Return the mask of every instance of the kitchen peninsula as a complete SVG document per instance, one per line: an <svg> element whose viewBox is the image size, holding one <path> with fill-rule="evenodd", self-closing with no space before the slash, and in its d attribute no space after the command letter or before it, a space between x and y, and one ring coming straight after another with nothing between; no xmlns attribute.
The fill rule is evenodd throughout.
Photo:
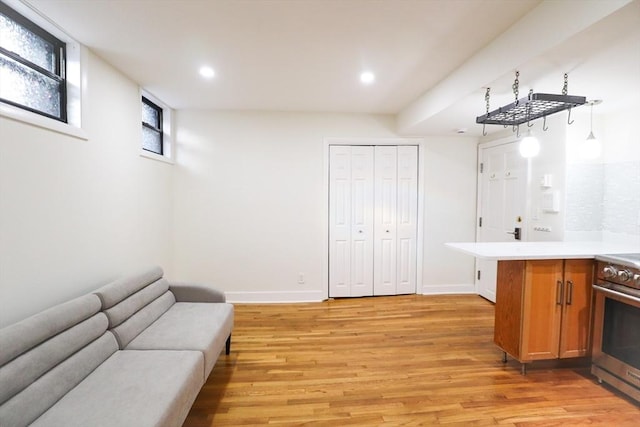
<svg viewBox="0 0 640 427"><path fill-rule="evenodd" d="M494 342L503 350L505 363L507 353L522 364L522 374L526 373L526 364L538 360L566 359L590 356L592 297L592 286L594 282L594 257L601 254L640 253L640 244L623 244L598 242L482 242L478 243L446 243L447 247L481 258L498 260L496 292Z"/></svg>

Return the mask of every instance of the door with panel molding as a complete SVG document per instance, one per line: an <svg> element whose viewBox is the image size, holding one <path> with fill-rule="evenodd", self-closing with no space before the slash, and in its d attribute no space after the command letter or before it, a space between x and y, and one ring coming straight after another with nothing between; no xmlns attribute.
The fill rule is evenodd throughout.
<svg viewBox="0 0 640 427"><path fill-rule="evenodd" d="M417 289L417 252L418 174L418 146L398 146L398 170L397 203L397 277L396 294L404 294L415 293Z"/></svg>
<svg viewBox="0 0 640 427"><path fill-rule="evenodd" d="M478 180L480 184L479 189L479 221L477 227L477 242L503 242L524 241L526 237L526 206L528 163L526 159L521 156L516 141L504 144L480 148L479 153L481 164ZM495 302L496 295L497 261L476 258L476 289L479 294L490 301ZM520 236L516 240L515 229L519 229Z"/></svg>
<svg viewBox="0 0 640 427"><path fill-rule="evenodd" d="M348 297L416 293L417 233L417 146L329 146L329 297Z"/></svg>

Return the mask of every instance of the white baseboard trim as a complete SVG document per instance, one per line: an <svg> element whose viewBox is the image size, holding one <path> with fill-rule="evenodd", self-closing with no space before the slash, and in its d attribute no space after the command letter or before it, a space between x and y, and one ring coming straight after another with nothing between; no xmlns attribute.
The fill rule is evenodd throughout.
<svg viewBox="0 0 640 427"><path fill-rule="evenodd" d="M422 290L422 295L430 295L453 294L477 294L475 286L472 282L471 284L449 284L427 285L423 285Z"/></svg>
<svg viewBox="0 0 640 427"><path fill-rule="evenodd" d="M288 303L311 302L319 302L326 299L326 294L321 291L266 291L262 292L225 292L227 302L232 303Z"/></svg>
<svg viewBox="0 0 640 427"><path fill-rule="evenodd" d="M321 291L264 291L262 292L225 292L227 302L232 303L290 303L313 302L321 302L328 298L325 293ZM477 294L474 284L442 284L438 285L426 285L422 287L422 295L428 295L455 294Z"/></svg>

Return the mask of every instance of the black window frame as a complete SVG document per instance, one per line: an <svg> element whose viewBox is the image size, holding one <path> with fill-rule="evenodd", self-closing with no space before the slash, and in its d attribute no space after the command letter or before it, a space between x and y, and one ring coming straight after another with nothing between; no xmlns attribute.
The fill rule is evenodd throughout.
<svg viewBox="0 0 640 427"><path fill-rule="evenodd" d="M4 56L17 62L34 71L58 82L58 94L60 98L60 116L53 115L43 111L0 97L1 102L26 110L30 112L60 121L68 124L67 99L66 56L66 43L33 22L4 3L0 1L0 13L37 36L54 46L55 62L55 72L53 73L48 70L37 65L15 53L8 50L0 46L0 55Z"/></svg>
<svg viewBox="0 0 640 427"><path fill-rule="evenodd" d="M160 142L160 152L155 151L142 147L143 150L163 156L164 156L164 142L163 119L163 108L147 98L143 95L141 98L143 104L145 104L157 112L158 120L157 127L150 123L145 122L143 118L142 123L142 127L146 128L158 133Z"/></svg>

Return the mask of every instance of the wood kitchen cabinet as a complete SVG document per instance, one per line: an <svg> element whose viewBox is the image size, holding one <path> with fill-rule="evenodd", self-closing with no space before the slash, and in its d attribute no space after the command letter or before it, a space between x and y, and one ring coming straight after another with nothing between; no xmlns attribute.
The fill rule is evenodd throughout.
<svg viewBox="0 0 640 427"><path fill-rule="evenodd" d="M522 363L540 360L588 356L590 349L591 308L594 260L588 259L535 260L498 261L496 298L494 342L507 353Z"/></svg>

